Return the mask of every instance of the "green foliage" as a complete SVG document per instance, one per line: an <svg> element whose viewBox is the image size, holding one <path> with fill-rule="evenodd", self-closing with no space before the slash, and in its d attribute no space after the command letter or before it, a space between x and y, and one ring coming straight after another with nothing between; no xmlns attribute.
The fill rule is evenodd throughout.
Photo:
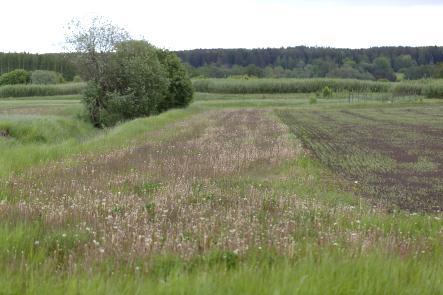
<svg viewBox="0 0 443 295"><path fill-rule="evenodd" d="M63 76L59 73L53 71L41 70L36 70L31 73L31 80L32 84L59 84L64 82Z"/></svg>
<svg viewBox="0 0 443 295"><path fill-rule="evenodd" d="M324 98L328 98L332 97L333 93L333 92L329 86L325 86L322 91L322 95Z"/></svg>
<svg viewBox="0 0 443 295"><path fill-rule="evenodd" d="M7 140L0 141L0 177L7 175L12 172L20 171L30 166L44 163L71 155L77 155L88 152L95 151L103 151L124 146L128 141L142 138L146 132L163 128L168 124L174 123L187 117L194 113L192 109L185 110L174 110L163 113L161 116L155 116L131 121L113 128L110 132L101 133L102 136L95 137L91 137L91 134L95 134L97 130L91 127L91 125L84 122L77 122L67 123L67 127L60 127L60 130L56 127L58 119L50 119L46 120L29 118L26 122L21 117L18 122L8 122L11 120L2 120L2 124L3 128L10 130L17 139ZM33 140L41 137L45 139L39 142ZM32 131L26 131L29 127ZM38 128L31 127L36 125Z"/></svg>
<svg viewBox="0 0 443 295"><path fill-rule="evenodd" d="M325 94L327 95L335 93L347 92L358 93L391 93L396 96L407 96L424 95L430 98L443 98L443 80L421 80L411 81L407 80L400 82L365 81L349 79L326 79L322 78L302 79L253 79L249 80L227 78L229 79L197 79L193 80L193 84L196 91L207 93L240 94L254 94L315 93L319 99Z"/></svg>
<svg viewBox="0 0 443 295"><path fill-rule="evenodd" d="M440 64L436 65L433 73L433 77L439 79L443 79L443 63L438 63Z"/></svg>
<svg viewBox="0 0 443 295"><path fill-rule="evenodd" d="M200 92L221 93L313 93L319 91L321 92L325 87L329 87L334 92L348 91L367 92L389 92L391 84L371 81L364 81L352 79L333 79L315 78L313 79L252 79L248 80L230 79L199 79L193 80L195 90Z"/></svg>
<svg viewBox="0 0 443 295"><path fill-rule="evenodd" d="M387 57L381 56L375 59L372 66L372 70L371 72L377 80L382 80L395 81L396 79L393 69L392 69L390 60Z"/></svg>
<svg viewBox="0 0 443 295"><path fill-rule="evenodd" d="M0 86L5 85L26 84L30 82L30 73L27 71L19 69L9 72L4 74L0 76Z"/></svg>
<svg viewBox="0 0 443 295"><path fill-rule="evenodd" d="M55 117L37 118L29 117L21 120L11 119L4 119L0 120L0 130L6 131L10 138L9 144L24 143L28 144L31 143L55 143L70 139L79 139L91 133L93 130L92 126L86 122L70 118Z"/></svg>
<svg viewBox="0 0 443 295"><path fill-rule="evenodd" d="M166 110L170 108L179 107L184 107L188 105L191 101L193 97L193 92L194 92L191 80L189 79L188 74L185 68L182 64L180 60L174 53L167 51L157 50L158 57L161 63L166 69L169 82L168 95L168 99L163 101L160 105L160 110Z"/></svg>
<svg viewBox="0 0 443 295"><path fill-rule="evenodd" d="M73 82L76 83L83 82L83 80L79 75L75 75L73 78Z"/></svg>
<svg viewBox="0 0 443 295"><path fill-rule="evenodd" d="M0 74L11 71L11 70L20 68L28 71L45 70L55 71L61 73L66 80L71 80L76 73L75 64L70 61L71 54L61 53L31 54L32 53L0 53Z"/></svg>
<svg viewBox="0 0 443 295"><path fill-rule="evenodd" d="M319 77L365 79L371 80L378 79L384 79L395 81L394 71L405 73L406 79L439 78L433 75L434 70L437 66L435 64L443 61L443 47L384 47L364 49L345 49L298 46L300 47L255 49L202 49L179 51L178 54L185 63L189 64L191 77L201 76L215 78L224 78L237 75L247 75L247 68L254 65L261 73L253 75L258 77L277 78L308 78Z"/></svg>
<svg viewBox="0 0 443 295"><path fill-rule="evenodd" d="M177 57L168 52L163 52L144 41L126 41L115 46L116 52L110 62L108 73L102 77L102 83L90 82L85 94L84 101L92 122L96 127L111 126L120 121L156 114L174 107L183 107L189 104L193 94L192 85L183 67Z"/></svg>
<svg viewBox="0 0 443 295"><path fill-rule="evenodd" d="M393 63L394 70L398 71L399 70L403 68L409 68L417 65L416 61L413 59L411 55L401 55L394 58Z"/></svg>
<svg viewBox="0 0 443 295"><path fill-rule="evenodd" d="M15 97L45 96L64 95L79 94L83 92L85 88L86 84L84 83L65 83L67 84L53 85L35 85L31 84L23 85L8 85L0 87L0 98Z"/></svg>
<svg viewBox="0 0 443 295"><path fill-rule="evenodd" d="M443 81L441 80L440 79L440 83L430 83L429 85L425 86L423 91L422 92L423 94L429 98L443 98Z"/></svg>
<svg viewBox="0 0 443 295"><path fill-rule="evenodd" d="M309 99L309 103L312 104L316 104L317 102L317 98L315 96L311 96Z"/></svg>

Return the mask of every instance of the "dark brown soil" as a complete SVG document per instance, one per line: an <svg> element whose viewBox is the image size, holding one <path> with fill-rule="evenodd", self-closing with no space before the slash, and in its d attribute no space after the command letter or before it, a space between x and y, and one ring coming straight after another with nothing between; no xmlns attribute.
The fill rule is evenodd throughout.
<svg viewBox="0 0 443 295"><path fill-rule="evenodd" d="M300 136L307 148L312 150L314 155L320 155L319 159L336 172L352 180L358 180L360 184L364 195L376 201L410 211L443 211L443 124L441 129L435 117L427 118L423 115L417 116L417 121L412 124L403 122L401 112L392 115L392 119L381 118L377 119L372 111L366 115L364 110L357 112L345 110L323 112L308 112L295 114L288 112L281 116L286 117L285 121L296 134L298 130L310 130ZM386 163L374 162L377 168L366 168L354 162L347 162L342 155L351 155L356 154L370 162L372 154L386 157ZM406 107L403 111L410 114L416 110ZM419 109L415 111L425 113L426 110ZM358 118L355 120L349 121L350 118Z"/></svg>
<svg viewBox="0 0 443 295"><path fill-rule="evenodd" d="M6 130L0 130L0 138L9 138L11 137L8 131Z"/></svg>

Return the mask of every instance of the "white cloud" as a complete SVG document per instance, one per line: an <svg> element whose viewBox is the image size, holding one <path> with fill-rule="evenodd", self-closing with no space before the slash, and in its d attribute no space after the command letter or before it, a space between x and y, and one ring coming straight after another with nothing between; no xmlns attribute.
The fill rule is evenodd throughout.
<svg viewBox="0 0 443 295"><path fill-rule="evenodd" d="M64 37L63 25L73 18L97 15L109 17L117 24L125 28L136 37L142 36L157 46L175 50L198 48L274 47L304 45L313 46L348 47L354 48L391 45L443 45L443 36L440 31L443 6L436 1L429 0L420 5L418 1L409 0L400 5L400 1L388 1L389 6L380 2L358 1L358 5L347 0L336 2L329 1L249 0L241 1L237 0L215 1L191 0L187 1L171 0L162 1L112 0L79 0L67 2L47 0L37 1L9 1L2 4L0 51L52 52L61 50Z"/></svg>

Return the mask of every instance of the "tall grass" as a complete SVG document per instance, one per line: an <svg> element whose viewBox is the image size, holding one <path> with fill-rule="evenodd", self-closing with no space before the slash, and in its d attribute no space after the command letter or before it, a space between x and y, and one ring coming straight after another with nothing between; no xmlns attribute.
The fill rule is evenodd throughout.
<svg viewBox="0 0 443 295"><path fill-rule="evenodd" d="M7 134L9 138L7 141L0 142L0 147L7 148L5 147L12 148L17 147L18 144L41 143L55 143L62 142L69 139L81 139L90 134L96 133L91 124L75 118L49 117L20 116L15 118L0 119L0 130Z"/></svg>
<svg viewBox="0 0 443 295"><path fill-rule="evenodd" d="M426 258L421 261L417 260L403 259L386 255L374 254L353 259L347 258L340 258L340 254L328 251L319 257L307 257L294 263L285 262L281 259L275 262L263 260L257 262L251 261L228 270L220 265L209 267L202 266L185 272L169 261L164 262L159 271L147 275L135 272L117 272L113 275L102 272L76 274L63 277L50 272L33 269L23 272L6 269L4 275L0 277L0 285L6 294L441 294L442 270L437 261Z"/></svg>
<svg viewBox="0 0 443 295"><path fill-rule="evenodd" d="M443 98L443 80L433 80L427 79L429 80L425 80L407 81L393 84L392 92L396 95L421 95L425 96L429 98Z"/></svg>
<svg viewBox="0 0 443 295"><path fill-rule="evenodd" d="M28 123L22 122L18 122L12 123L7 120L0 121L0 130L7 130L13 138L7 139L0 138L0 177L6 176L12 173L21 171L29 166L41 164L54 160L77 154L94 151L98 152L120 147L126 145L132 141L142 138L146 132L162 127L168 124L187 117L195 113L195 109L189 109L184 110L172 110L157 116L142 118L127 122L112 129L101 131L91 130L92 127L86 123L80 122L68 124L65 122L65 127L57 127L54 122L45 120L41 121L37 120L33 122L39 122L36 128L32 127L32 120ZM53 133L41 129L57 130ZM91 138L91 134L97 135Z"/></svg>
<svg viewBox="0 0 443 295"><path fill-rule="evenodd" d="M327 79L315 78L313 79L253 79L249 80L229 79L204 79L194 80L193 84L196 91L203 92L228 93L310 93L320 91L327 87L331 88L334 92L342 91L375 92L385 92L389 91L391 84L387 82L381 82L367 81L348 79Z"/></svg>
<svg viewBox="0 0 443 295"><path fill-rule="evenodd" d="M17 97L45 96L64 95L69 95L78 94L82 93L85 88L86 83L70 83L54 85L35 85L31 84L25 85L8 85L0 87L0 98Z"/></svg>
<svg viewBox="0 0 443 295"><path fill-rule="evenodd" d="M232 94L258 94L281 93L308 93L319 92L328 87L335 92L380 93L391 92L396 95L423 95L432 98L443 98L443 80L424 80L397 82L380 82L359 80L347 79L334 79L315 78L311 79L252 79L248 80L232 79L197 79L193 81L194 88L198 92Z"/></svg>

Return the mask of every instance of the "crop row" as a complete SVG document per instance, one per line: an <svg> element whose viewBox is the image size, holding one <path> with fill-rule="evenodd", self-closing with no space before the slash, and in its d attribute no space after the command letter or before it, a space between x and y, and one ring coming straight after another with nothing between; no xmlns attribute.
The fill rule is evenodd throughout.
<svg viewBox="0 0 443 295"><path fill-rule="evenodd" d="M45 96L64 95L69 95L78 94L82 93L85 88L86 84L84 83L65 83L67 84L47 85L35 85L31 84L23 85L8 85L0 87L0 98L17 97Z"/></svg>
<svg viewBox="0 0 443 295"><path fill-rule="evenodd" d="M382 93L391 92L396 95L424 95L428 97L439 98L443 98L443 80L429 80L394 82L369 81L350 79L333 79L316 78L312 79L251 79L247 80L243 79L197 79L193 81L194 89L199 92L239 94L248 93L312 93L321 91L327 86L335 92L354 92L359 93L363 92Z"/></svg>

